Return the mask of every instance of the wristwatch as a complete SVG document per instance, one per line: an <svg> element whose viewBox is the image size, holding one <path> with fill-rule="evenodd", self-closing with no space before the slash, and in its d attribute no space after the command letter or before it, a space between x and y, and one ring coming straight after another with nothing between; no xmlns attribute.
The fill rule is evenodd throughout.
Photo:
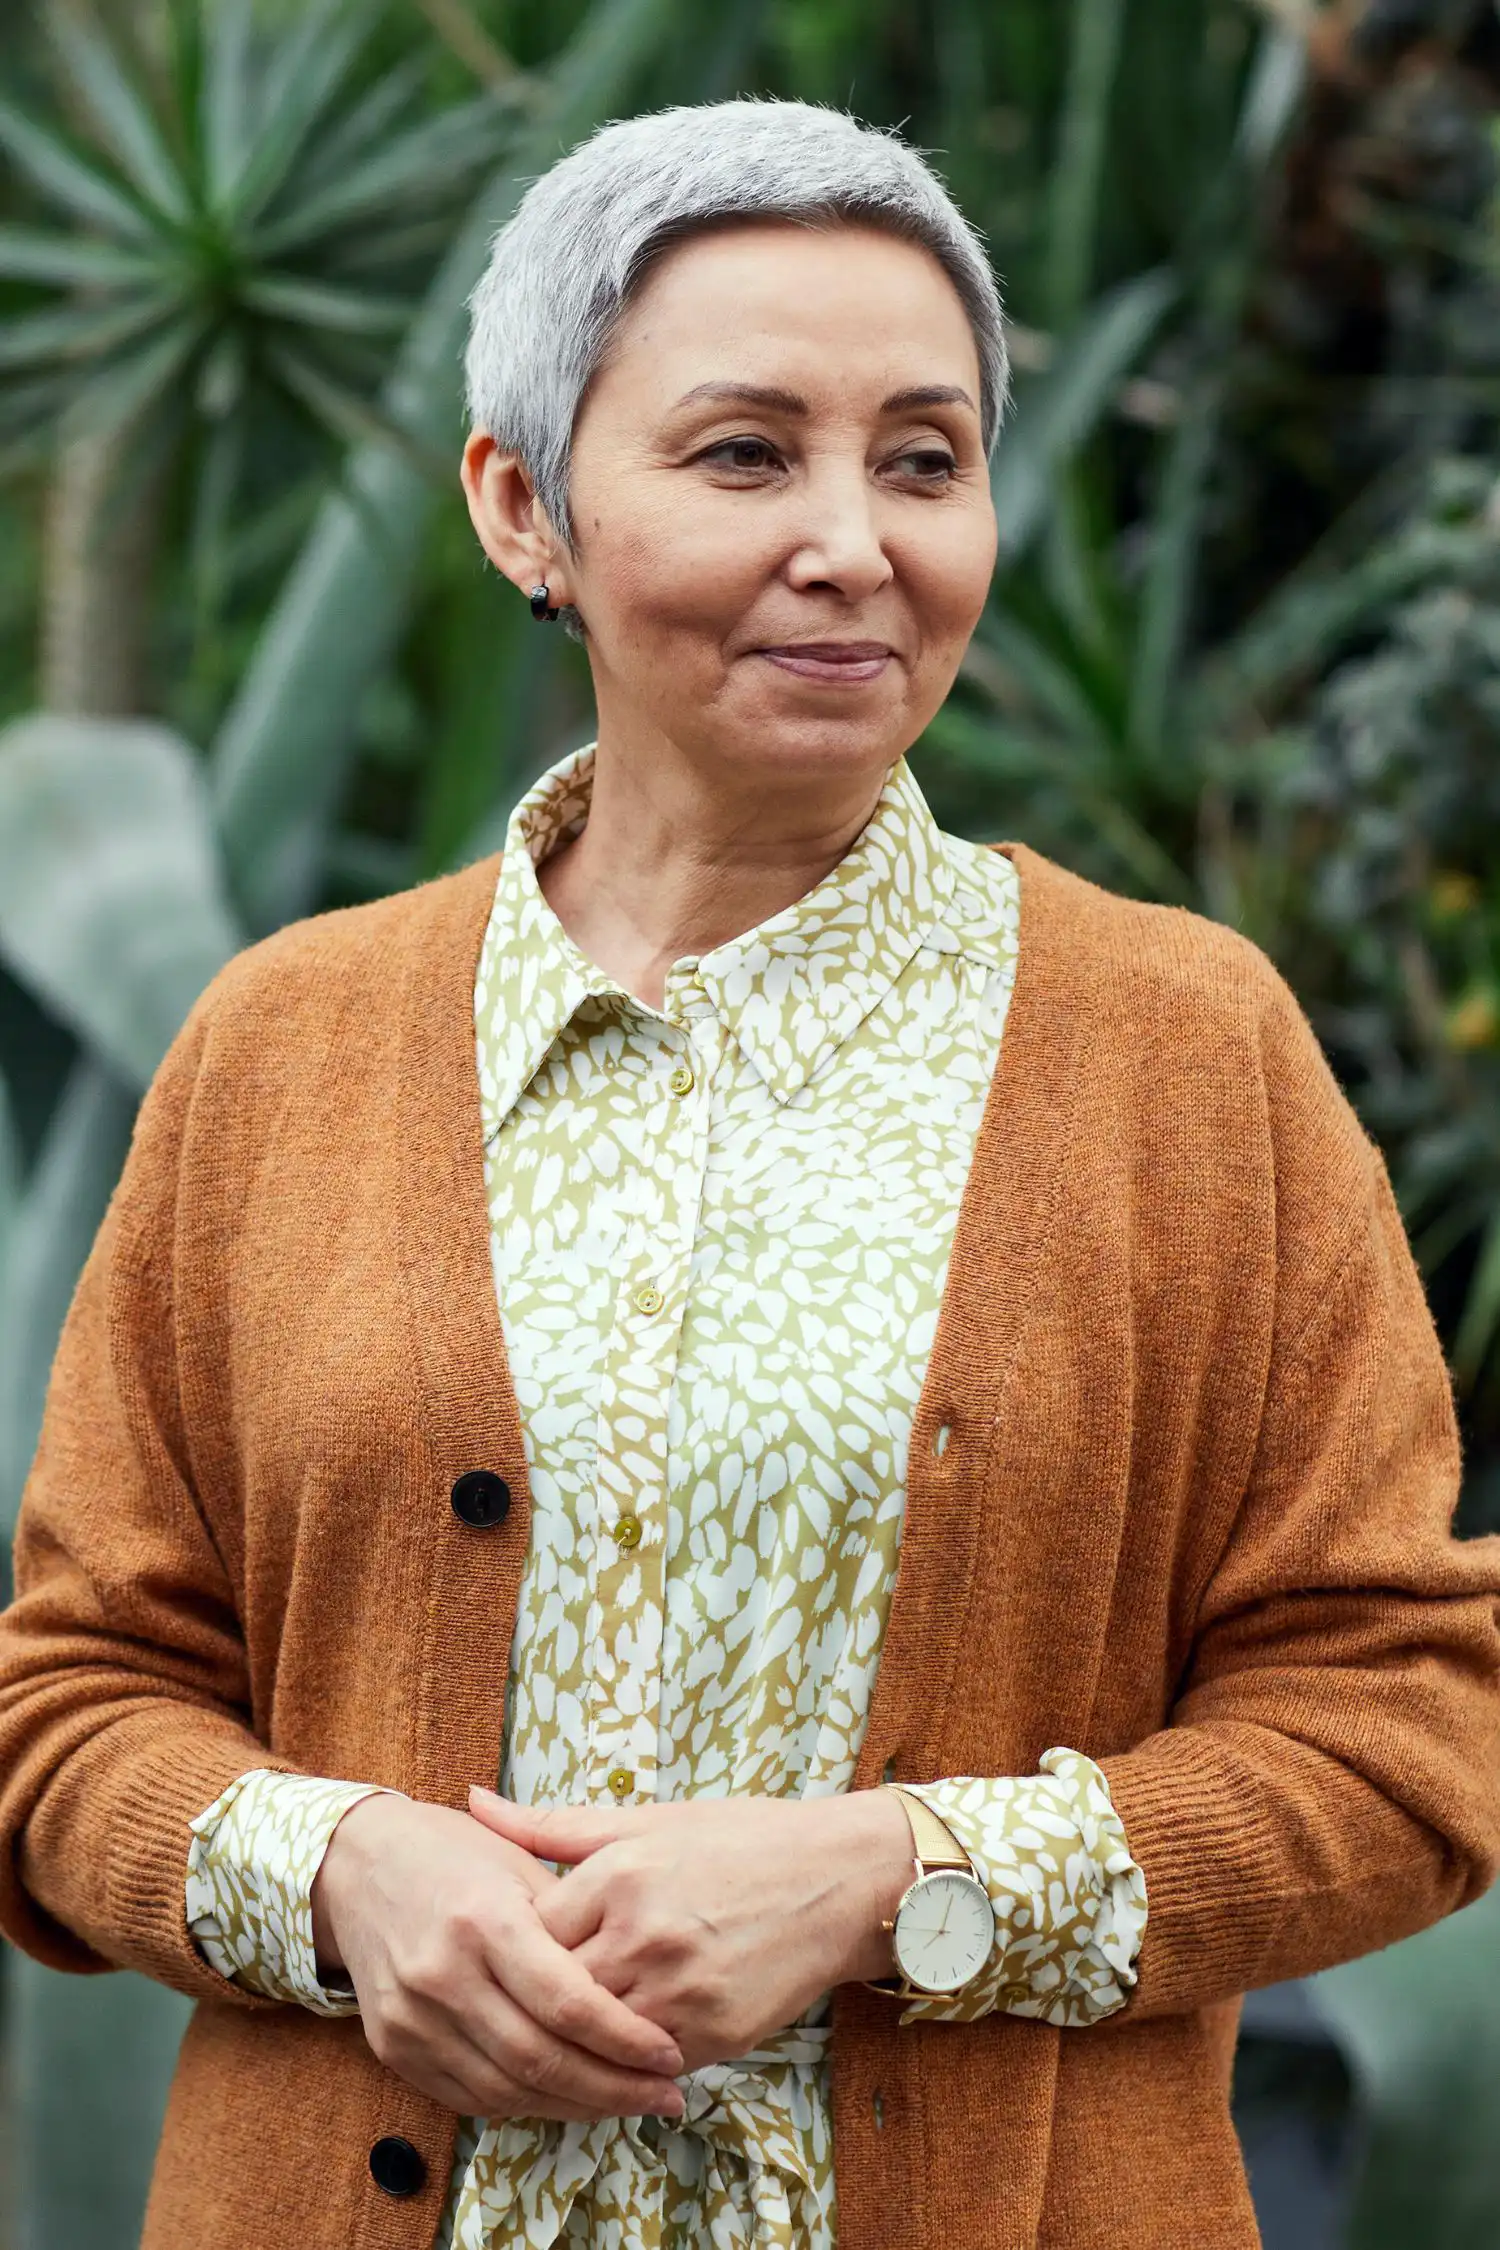
<svg viewBox="0 0 1500 2250"><path fill-rule="evenodd" d="M900 1798L912 1830L916 1876L900 1900L893 1919L881 1924L891 1935L898 1977L865 1981L872 1989L892 1994L904 2001L915 1997L957 1994L979 1974L989 1957L995 1934L995 1917L988 1891L975 1875L970 1860L938 1815L921 1799L889 1783Z"/></svg>

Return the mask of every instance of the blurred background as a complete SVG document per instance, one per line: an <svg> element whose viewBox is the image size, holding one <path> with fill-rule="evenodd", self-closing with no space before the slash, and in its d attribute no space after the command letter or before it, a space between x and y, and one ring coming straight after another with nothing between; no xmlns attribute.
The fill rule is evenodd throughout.
<svg viewBox="0 0 1500 2250"><path fill-rule="evenodd" d="M763 91L843 104L927 148L988 240L1013 321L1017 403L995 463L1002 565L957 689L912 761L943 824L982 839L1016 835L1115 889L1204 911L1249 933L1287 972L1392 1171L1450 1357L1468 1445L1462 1529L1500 1529L1500 23L1495 0L713 0L337 0L8 0L0 49L0 1515L14 1515L62 1313L120 1164L137 1098L196 993L232 951L290 918L408 885L490 851L528 779L591 732L583 655L482 569L456 487L463 301L523 184L598 121L663 104ZM1235 2104L1268 2250L1493 2250L1500 2241L1500 1892L1414 1941L1323 1977L1250 1997ZM0 2250L130 2250L182 2011L138 1979L61 1980L12 1957L0 1962Z"/></svg>

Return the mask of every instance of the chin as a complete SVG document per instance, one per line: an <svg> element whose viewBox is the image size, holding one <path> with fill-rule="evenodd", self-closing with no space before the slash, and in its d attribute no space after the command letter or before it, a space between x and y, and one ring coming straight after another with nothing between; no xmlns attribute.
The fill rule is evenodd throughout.
<svg viewBox="0 0 1500 2250"><path fill-rule="evenodd" d="M904 712L835 715L828 711L790 711L784 708L759 712L718 735L716 746L723 757L738 767L760 767L771 773L794 771L805 776L817 773L829 778L888 770L920 734L921 724L912 725Z"/></svg>

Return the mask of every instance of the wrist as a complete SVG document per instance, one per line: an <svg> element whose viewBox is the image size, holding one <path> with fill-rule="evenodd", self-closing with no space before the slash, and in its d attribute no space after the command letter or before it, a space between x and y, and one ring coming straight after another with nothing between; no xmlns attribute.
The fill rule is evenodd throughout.
<svg viewBox="0 0 1500 2250"><path fill-rule="evenodd" d="M896 1973L890 1928L898 1904L915 1877L914 1850L910 1826L899 1795L890 1788L879 1787L851 1792L841 1802L848 1810L850 1935L849 1960L840 1982L886 1978Z"/></svg>
<svg viewBox="0 0 1500 2250"><path fill-rule="evenodd" d="M381 1790L356 1800L341 1816L327 1842L308 1896L316 1964L319 1981L335 1986L343 1981L347 1965L344 1948L344 1930L348 1898L364 1888L369 1846L390 1812L381 1809L409 1802L396 1792Z"/></svg>

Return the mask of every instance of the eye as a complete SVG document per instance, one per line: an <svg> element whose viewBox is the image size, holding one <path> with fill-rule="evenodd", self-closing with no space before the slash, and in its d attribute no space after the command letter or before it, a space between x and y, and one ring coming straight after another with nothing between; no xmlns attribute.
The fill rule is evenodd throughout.
<svg viewBox="0 0 1500 2250"><path fill-rule="evenodd" d="M898 456L893 464L897 471L910 477L913 481L936 485L943 484L957 472L956 458L944 448L914 448Z"/></svg>
<svg viewBox="0 0 1500 2250"><path fill-rule="evenodd" d="M769 441L757 436L739 436L721 442L705 450L698 458L732 470L751 473L779 465L779 458Z"/></svg>

